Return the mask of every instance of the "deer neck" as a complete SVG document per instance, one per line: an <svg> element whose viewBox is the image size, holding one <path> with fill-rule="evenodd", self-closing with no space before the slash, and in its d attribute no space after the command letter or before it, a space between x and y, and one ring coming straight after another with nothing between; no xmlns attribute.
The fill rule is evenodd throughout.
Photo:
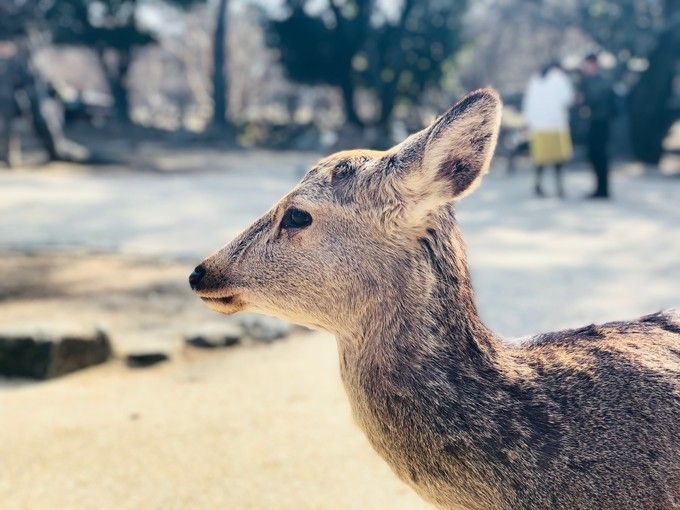
<svg viewBox="0 0 680 510"><path fill-rule="evenodd" d="M463 242L455 225L446 225L446 235L440 235L441 230L428 229L427 234L419 240L419 249L399 265L405 269L394 277L394 282L387 281L386 286L372 302L366 304L366 308L355 325L342 332L337 331L343 374L350 378L354 373L369 370L389 371L395 369L406 370L434 360L442 362L461 373L470 376L499 368L504 362L503 344L494 333L485 326L478 315L466 260Z"/></svg>
<svg viewBox="0 0 680 510"><path fill-rule="evenodd" d="M371 314L355 338L338 337L341 373L355 419L374 447L388 462L398 475L429 500L422 487L439 485L437 479L459 479L460 486L469 488L456 497L464 505L488 490L487 501L498 501L499 495L489 488L488 479L470 475L469 465L485 464L478 452L489 451L482 435L487 422L503 412L504 403L498 399L498 386L505 386L505 373L509 364L501 342L482 322L477 313L460 237L455 229L453 235L441 236L432 229L420 242L420 252L413 262L421 265L412 274L426 274L434 277L404 283L400 299L383 301L380 309ZM487 464L473 469L477 474L494 470Z"/></svg>

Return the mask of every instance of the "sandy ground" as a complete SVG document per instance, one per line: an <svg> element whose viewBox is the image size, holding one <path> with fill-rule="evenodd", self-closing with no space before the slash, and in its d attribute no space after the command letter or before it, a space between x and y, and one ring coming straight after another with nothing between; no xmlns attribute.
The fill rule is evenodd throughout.
<svg viewBox="0 0 680 510"><path fill-rule="evenodd" d="M46 383L0 381L0 499L2 508L42 509L63 508L378 509L425 508L373 453L351 420L339 379L334 342L325 335L311 334L265 346L251 346L211 352L180 348L171 362L144 371L127 369L118 361ZM0 174L0 323L64 317L81 322L106 322L120 351L157 343L177 345L179 334L190 325L225 320L202 309L186 287L186 275L196 262L225 242L287 190L312 158L308 155L276 158L271 155L223 160L225 171L214 170L213 154L200 156L210 170L193 174L177 170L170 175L124 172L79 172L58 168L52 173L24 172ZM607 204L581 201L590 184L589 174L574 172L567 176L569 199L532 199L528 171L512 177L493 171L478 192L460 204L460 221L468 246L481 315L488 324L506 337L608 320L628 318L680 304L680 178L645 177L621 170L614 179L615 200Z"/></svg>
<svg viewBox="0 0 680 510"><path fill-rule="evenodd" d="M188 352L182 361L135 372L114 363L46 383L9 386L0 389L0 499L3 509L278 509L418 509L427 507L391 474L387 466L374 454L358 429L351 422L350 411L339 380L334 340L320 333L260 347L243 347L220 353Z"/></svg>

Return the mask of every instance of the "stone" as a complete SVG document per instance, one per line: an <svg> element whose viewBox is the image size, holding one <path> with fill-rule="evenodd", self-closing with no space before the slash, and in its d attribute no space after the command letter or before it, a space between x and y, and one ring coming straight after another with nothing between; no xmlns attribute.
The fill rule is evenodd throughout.
<svg viewBox="0 0 680 510"><path fill-rule="evenodd" d="M159 352L148 353L128 354L125 358L126 365L131 368L144 368L169 360L169 356L165 353Z"/></svg>
<svg viewBox="0 0 680 510"><path fill-rule="evenodd" d="M184 340L187 345L199 348L211 348L230 347L239 344L244 335L243 329L232 322L221 322L211 323L202 325L197 331L191 332L184 335Z"/></svg>
<svg viewBox="0 0 680 510"><path fill-rule="evenodd" d="M0 332L0 375L11 377L21 377L44 380L56 377L105 362L112 356L111 344L106 333L99 329L84 330L80 327L58 323L29 327L21 326Z"/></svg>
<svg viewBox="0 0 680 510"><path fill-rule="evenodd" d="M270 342L288 336L291 332L292 328L290 324L275 318L254 314L242 314L240 317L240 323L245 335L257 341L264 342Z"/></svg>

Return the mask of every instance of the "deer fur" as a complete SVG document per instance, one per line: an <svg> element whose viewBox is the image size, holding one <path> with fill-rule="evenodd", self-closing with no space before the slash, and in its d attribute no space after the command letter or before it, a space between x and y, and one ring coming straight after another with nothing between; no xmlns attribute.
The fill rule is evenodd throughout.
<svg viewBox="0 0 680 510"><path fill-rule="evenodd" d="M504 342L483 324L477 312L463 245L454 212L454 202L474 189L488 169L499 127L501 104L494 90L479 90L466 97L428 127L387 152L363 151L340 152L319 162L287 196L227 246L202 262L205 275L196 289L207 305L218 312L258 311L336 334L341 374L357 424L397 475L427 501L442 509L680 509L680 316L674 312L658 313L637 319L538 335L517 344ZM290 206L306 211L314 218L310 226L299 229L282 229L281 217Z"/></svg>

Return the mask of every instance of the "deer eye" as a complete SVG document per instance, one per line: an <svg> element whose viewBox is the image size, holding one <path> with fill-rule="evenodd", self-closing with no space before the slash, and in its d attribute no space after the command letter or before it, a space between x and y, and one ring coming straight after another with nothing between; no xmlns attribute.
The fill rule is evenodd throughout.
<svg viewBox="0 0 680 510"><path fill-rule="evenodd" d="M312 218L310 214L299 209L291 208L284 213L281 223L281 227L284 229L301 229L307 227L312 223Z"/></svg>

